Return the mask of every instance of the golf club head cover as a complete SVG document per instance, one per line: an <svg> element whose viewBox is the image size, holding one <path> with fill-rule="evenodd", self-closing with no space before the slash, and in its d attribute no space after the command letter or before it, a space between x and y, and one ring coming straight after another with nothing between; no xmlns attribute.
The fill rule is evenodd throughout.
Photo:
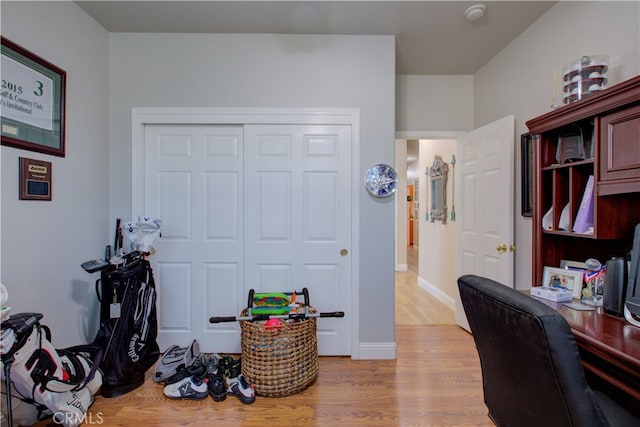
<svg viewBox="0 0 640 427"><path fill-rule="evenodd" d="M132 250L135 249L138 240L139 228L137 224L132 221L128 221L123 224L122 229L123 234L130 243L130 247Z"/></svg>
<svg viewBox="0 0 640 427"><path fill-rule="evenodd" d="M158 219L153 219L149 217L144 216L139 218L137 225L141 231L141 235L139 239L139 243L137 249L143 252L149 252L155 239L160 235L161 227L161 221Z"/></svg>

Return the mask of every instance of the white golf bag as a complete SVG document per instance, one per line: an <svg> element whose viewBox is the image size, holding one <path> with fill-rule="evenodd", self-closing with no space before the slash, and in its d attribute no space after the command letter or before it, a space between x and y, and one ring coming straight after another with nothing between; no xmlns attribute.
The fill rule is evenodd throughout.
<svg viewBox="0 0 640 427"><path fill-rule="evenodd" d="M3 346L2 361L3 365L2 374L4 386L3 392L7 393L7 383L12 392L6 410L11 411L10 402L17 399L31 406L31 415L25 405L21 405L21 418L33 418L34 413L39 421L53 416L53 422L69 427L78 426L84 421L86 414L102 384L102 373L98 368L103 349L94 345L87 345L72 347L65 349L55 349L51 343L49 329L38 322L43 316L37 313L20 313L12 316L2 322L3 340L13 341L12 346ZM10 426L13 420L9 419Z"/></svg>

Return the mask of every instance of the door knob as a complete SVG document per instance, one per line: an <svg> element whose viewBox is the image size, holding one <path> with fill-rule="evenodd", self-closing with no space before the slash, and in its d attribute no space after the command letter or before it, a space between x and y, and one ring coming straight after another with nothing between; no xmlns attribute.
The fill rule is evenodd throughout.
<svg viewBox="0 0 640 427"><path fill-rule="evenodd" d="M516 248L516 246L514 245L509 245L509 251L511 252L515 252Z"/></svg>
<svg viewBox="0 0 640 427"><path fill-rule="evenodd" d="M507 251L507 246L504 242L503 244L499 245L496 246L496 250L503 253Z"/></svg>
<svg viewBox="0 0 640 427"><path fill-rule="evenodd" d="M346 249L341 249L340 251L340 255L344 257L345 256L348 254L348 250Z"/></svg>

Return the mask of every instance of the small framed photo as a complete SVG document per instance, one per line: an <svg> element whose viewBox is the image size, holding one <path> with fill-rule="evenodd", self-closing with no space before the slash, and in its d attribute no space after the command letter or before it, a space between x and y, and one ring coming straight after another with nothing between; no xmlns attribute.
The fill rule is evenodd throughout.
<svg viewBox="0 0 640 427"><path fill-rule="evenodd" d="M543 272L543 280L542 287L550 287L571 290L573 299L581 299L582 287L583 285L584 271L576 269L567 269L545 266Z"/></svg>

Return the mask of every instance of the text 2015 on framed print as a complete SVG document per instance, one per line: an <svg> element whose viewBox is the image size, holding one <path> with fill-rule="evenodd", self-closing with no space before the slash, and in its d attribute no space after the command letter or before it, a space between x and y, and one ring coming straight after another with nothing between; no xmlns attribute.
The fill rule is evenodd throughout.
<svg viewBox="0 0 640 427"><path fill-rule="evenodd" d="M65 153L65 96L66 72L31 52L3 37L1 37L1 58L2 80L0 92L1 144L9 146L64 157Z"/></svg>

